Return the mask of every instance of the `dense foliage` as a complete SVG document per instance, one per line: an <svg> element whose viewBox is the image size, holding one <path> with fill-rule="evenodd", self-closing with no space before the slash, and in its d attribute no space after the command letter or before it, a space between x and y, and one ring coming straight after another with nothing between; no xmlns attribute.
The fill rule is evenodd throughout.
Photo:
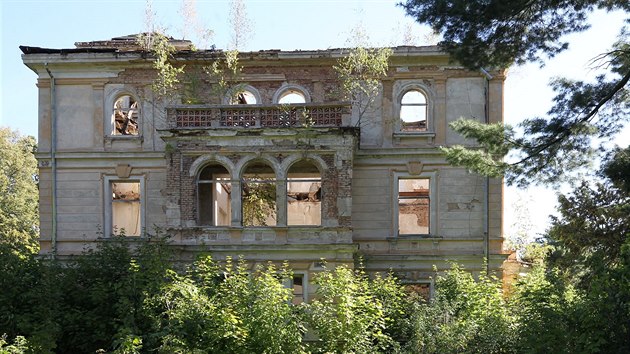
<svg viewBox="0 0 630 354"><path fill-rule="evenodd" d="M627 32L622 30L618 41L611 50L605 53L593 53L593 68L607 72L589 80L556 79L550 84L556 93L553 105L544 117L533 117L522 122L517 130L501 124L489 127L473 122L457 122L451 127L465 136L479 141L483 149L470 150L459 147L445 150L449 161L486 175L495 176L505 175L507 182L521 184L559 182L567 173L589 164L597 150L593 145L593 141L606 141L628 122L630 115L630 94L628 87L630 76L630 46ZM512 64L533 61L542 63L545 56L552 57L569 46L561 40L564 34L582 31L588 28L587 15L595 9L630 11L627 1L605 0L533 1L511 0L482 1L458 0L453 1L435 0L408 0L401 4L409 15L421 23L425 23L444 36L440 46L452 55L453 59L472 69L506 68ZM507 162L503 159L508 153L511 158ZM604 144L599 149L608 150Z"/></svg>
<svg viewBox="0 0 630 354"><path fill-rule="evenodd" d="M8 244L19 252L37 252L39 248L37 240L39 233L37 175L37 162L33 154L36 149L36 143L34 138L30 136L22 136L8 128L0 128L0 244Z"/></svg>

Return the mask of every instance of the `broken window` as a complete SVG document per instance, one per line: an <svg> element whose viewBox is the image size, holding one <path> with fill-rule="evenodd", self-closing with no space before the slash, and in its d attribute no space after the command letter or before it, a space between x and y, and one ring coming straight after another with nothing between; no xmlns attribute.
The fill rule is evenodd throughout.
<svg viewBox="0 0 630 354"><path fill-rule="evenodd" d="M138 108L138 103L131 95L124 95L115 100L112 119L113 127L112 135L139 135L139 130L138 119L139 115Z"/></svg>
<svg viewBox="0 0 630 354"><path fill-rule="evenodd" d="M254 162L247 167L243 175L242 186L242 220L243 226L275 226L277 221L276 204L276 179L274 170L269 166L262 162Z"/></svg>
<svg viewBox="0 0 630 354"><path fill-rule="evenodd" d="M400 235L411 234L429 234L430 206L430 179L399 179L398 184L398 231Z"/></svg>
<svg viewBox="0 0 630 354"><path fill-rule="evenodd" d="M142 227L141 216L141 190L139 181L110 181L111 199L111 234L115 235L134 236L140 236Z"/></svg>
<svg viewBox="0 0 630 354"><path fill-rule="evenodd" d="M278 101L279 104L302 104L306 102L306 99L303 93L297 90L286 90L280 97Z"/></svg>
<svg viewBox="0 0 630 354"><path fill-rule="evenodd" d="M427 98L425 94L419 90L408 90L402 97L400 104L400 112L401 130L410 132L421 131L427 131Z"/></svg>
<svg viewBox="0 0 630 354"><path fill-rule="evenodd" d="M321 176L319 170L311 163L307 161L299 161L291 166L287 174L287 225L321 225Z"/></svg>
<svg viewBox="0 0 630 354"><path fill-rule="evenodd" d="M248 90L241 90L232 97L231 100L230 104L254 104L258 103L256 97L256 95L252 92Z"/></svg>
<svg viewBox="0 0 630 354"><path fill-rule="evenodd" d="M213 164L203 168L200 174L197 182L198 202L198 209L199 213L198 218L200 225L219 226L227 226L231 225L231 194L232 186L229 173L226 168L221 165Z"/></svg>

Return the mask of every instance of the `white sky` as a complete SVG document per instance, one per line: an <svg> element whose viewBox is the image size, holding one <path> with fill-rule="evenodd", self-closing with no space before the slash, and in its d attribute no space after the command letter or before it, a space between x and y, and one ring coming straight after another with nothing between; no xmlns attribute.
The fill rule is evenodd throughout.
<svg viewBox="0 0 630 354"><path fill-rule="evenodd" d="M53 48L73 48L74 42L109 39L113 37L141 32L144 28L145 0L1 0L0 4L1 38L0 76L2 92L0 98L0 126L9 126L25 134L37 136L37 94L35 74L22 64L19 45ZM252 37L242 50L279 49L285 50L302 49L320 49L344 47L353 27L361 23L374 44L381 45L402 44L405 28L410 27L419 44L427 44L423 40L430 32L427 28L418 25L404 15L403 9L394 5L399 1L371 0L304 0L300 1L280 0L270 1L246 0L247 11L252 21ZM552 93L547 84L552 76L564 76L577 79L593 77L594 73L588 69L588 61L596 55L608 49L614 41L624 18L623 14L609 14L598 12L591 17L593 28L589 31L569 36L572 49L550 60L543 69L531 64L511 69L505 84L505 122L514 125L525 118L544 114L550 108ZM212 42L219 48L226 48L230 38L228 27L229 1L197 0L198 18L216 33ZM547 216L553 211L555 204L555 191L536 188L523 192L533 198L529 209L536 232L542 232L547 224ZM180 37L181 17L177 15L181 2L170 0L153 0L153 8L161 22L174 37ZM510 209L517 195L515 188L506 188L505 201L505 224L507 237L514 216ZM630 132L628 128L616 141L625 146L630 142Z"/></svg>

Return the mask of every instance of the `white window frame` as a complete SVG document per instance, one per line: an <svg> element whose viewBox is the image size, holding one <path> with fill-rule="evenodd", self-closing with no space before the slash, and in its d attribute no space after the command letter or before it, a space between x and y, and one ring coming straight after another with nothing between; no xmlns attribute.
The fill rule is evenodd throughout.
<svg viewBox="0 0 630 354"><path fill-rule="evenodd" d="M393 224L392 234L396 237L432 237L436 235L437 215L437 172L434 171L430 172L424 172L414 175L408 173L398 172L393 172L393 182L392 205L394 206L392 216L392 226ZM399 211L398 207L399 189L399 179L429 179L429 234L399 234Z"/></svg>
<svg viewBox="0 0 630 354"><path fill-rule="evenodd" d="M145 176L138 176L131 176L128 178L121 178L117 176L103 176L104 192L104 237L110 237L113 235L112 192L112 183L118 182L127 183L140 182L140 217L141 227L140 225L141 235L125 235L128 237L142 237L145 232L146 196L145 185Z"/></svg>

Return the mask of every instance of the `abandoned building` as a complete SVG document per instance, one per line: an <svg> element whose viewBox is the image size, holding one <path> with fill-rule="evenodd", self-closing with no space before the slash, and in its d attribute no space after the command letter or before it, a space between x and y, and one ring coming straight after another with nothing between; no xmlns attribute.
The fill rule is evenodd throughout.
<svg viewBox="0 0 630 354"><path fill-rule="evenodd" d="M207 68L225 55L221 50L190 51L190 42L170 40L176 51L171 60L177 66L186 64L176 93L161 96L152 88L156 77L152 55L138 45L134 35L105 41L76 43L76 49L21 47L23 63L36 73L39 96L39 145L37 154L40 176L41 252L65 258L118 233L140 240L157 227L167 233L181 260L190 259L199 252L210 252L216 260L241 256L251 263L287 260L295 271L294 288L301 299L309 298L309 279L327 262L328 266L353 263L360 256L368 273L393 271L404 282L429 290L434 265L443 270L454 260L472 271L499 270L505 257L502 253L502 180L483 177L447 163L438 147L474 144L449 128L449 123L463 117L491 123L503 121L503 71L469 71L449 61L449 57L434 46L393 48L386 75L380 77L379 89L368 109L361 110L341 97L339 77L334 68L349 50L280 51L276 50L239 53L240 76L227 81L207 74ZM216 88L227 82L229 87L222 92Z"/></svg>

